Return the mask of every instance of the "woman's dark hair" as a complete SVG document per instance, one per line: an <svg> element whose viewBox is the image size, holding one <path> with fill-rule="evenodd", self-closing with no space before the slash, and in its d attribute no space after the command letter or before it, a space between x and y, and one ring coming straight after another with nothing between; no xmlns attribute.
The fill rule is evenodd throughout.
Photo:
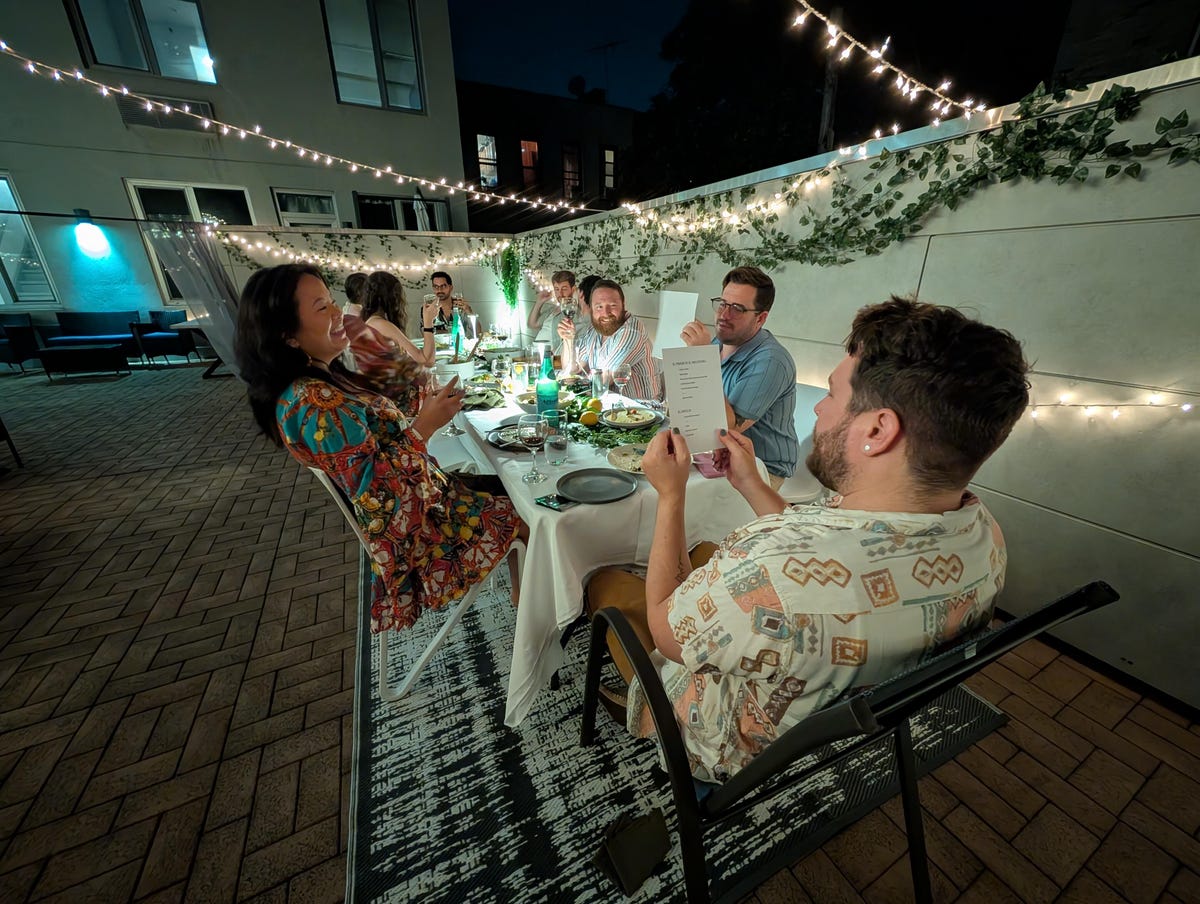
<svg viewBox="0 0 1200 904"><path fill-rule="evenodd" d="M892 296L891 300L859 310L845 345L847 353L857 360L851 379L852 395L847 409L850 415L881 408L893 409L908 437L908 463L916 483L930 491L964 487L987 458L1002 444L1028 404L1028 367L1019 342L1008 332L969 318L955 309Z"/></svg>
<svg viewBox="0 0 1200 904"><path fill-rule="evenodd" d="M398 278L392 274L385 271L375 271L367 277L362 294L362 319L366 320L373 316L382 316L402 331L406 331L407 305L403 287Z"/></svg>
<svg viewBox="0 0 1200 904"><path fill-rule="evenodd" d="M254 418L263 434L277 445L282 445L276 414L277 403L284 390L302 375L311 375L326 379L328 375L311 365L305 352L287 344L287 339L299 330L299 321L295 296L300 279L307 275L324 280L318 268L307 264L285 264L256 271L247 281L239 298L235 353L240 374L249 386L248 396ZM341 368L335 360L330 369Z"/></svg>

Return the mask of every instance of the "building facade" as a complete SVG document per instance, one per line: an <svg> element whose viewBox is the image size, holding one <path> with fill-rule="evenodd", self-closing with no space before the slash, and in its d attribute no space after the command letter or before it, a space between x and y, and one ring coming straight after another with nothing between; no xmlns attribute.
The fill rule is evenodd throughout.
<svg viewBox="0 0 1200 904"><path fill-rule="evenodd" d="M632 142L636 111L611 105L595 97L568 98L473 82L458 81L458 98L464 172L469 183L500 195L528 199L562 200L596 210L615 208L621 200L622 162ZM470 202L471 228L485 232L517 232L546 225L547 212L489 202Z"/></svg>
<svg viewBox="0 0 1200 904"><path fill-rule="evenodd" d="M25 211L26 215L0 212L0 303L22 309L147 310L182 301L142 240L136 219L204 221L212 224L455 230L467 229L465 201L439 186L463 180L447 0L318 0L300 5L281 0L241 3L230 0L125 0L28 4L2 0L0 84L6 122L0 145L0 211ZM84 241L71 212L86 209L106 241ZM413 186L404 172L437 181L439 188ZM120 89L150 99L152 110ZM278 139L273 147L256 132Z"/></svg>

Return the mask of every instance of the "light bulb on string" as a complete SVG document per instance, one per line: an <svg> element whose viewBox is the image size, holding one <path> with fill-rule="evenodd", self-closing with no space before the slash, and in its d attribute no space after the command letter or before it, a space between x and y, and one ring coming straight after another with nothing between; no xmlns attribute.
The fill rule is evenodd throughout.
<svg viewBox="0 0 1200 904"><path fill-rule="evenodd" d="M272 150L282 141L290 148L292 144L291 140L265 134L261 125L255 125L252 129L203 117L191 111L190 105L182 105L179 109L129 91L126 86L109 85L87 76L82 69L71 67L64 71L74 76L73 82L94 89L99 96L106 97L119 91L122 96L131 96L140 103L149 104L146 111L151 112L157 108L167 115L184 115L193 118L206 130L215 124L221 129L221 135L226 136L233 129L237 129L239 139L244 139L248 136L257 137L269 143ZM50 75L53 80L63 82L63 70L19 53L4 41L0 54L12 58L30 74L37 76L40 69ZM487 202L501 201L501 197L480 188L472 192L472 199ZM353 163L344 158L313 149L312 154L315 163L322 157L330 157L330 166L334 161L344 164ZM549 203L538 204L511 196L507 199L532 209L551 208ZM385 171L390 175L397 175L397 183L401 184L405 178L413 179L407 174L395 174L390 164ZM559 201L563 208L577 213L586 209L581 205L570 205ZM440 177L440 185L445 188L448 184L448 177Z"/></svg>

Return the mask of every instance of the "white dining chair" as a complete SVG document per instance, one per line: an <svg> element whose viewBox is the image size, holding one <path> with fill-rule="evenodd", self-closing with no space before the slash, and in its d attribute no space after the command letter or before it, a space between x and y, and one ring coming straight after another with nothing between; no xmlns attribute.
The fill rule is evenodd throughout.
<svg viewBox="0 0 1200 904"><path fill-rule="evenodd" d="M415 684L421 673L436 653L447 637L475 602L483 585L482 582L474 584L454 607L433 639L420 655L410 671L398 688L391 685L388 680L388 658L390 630L379 632L379 667L378 682L380 699L386 702L398 700L407 695ZM334 498L340 510L358 539L369 558L373 558L368 541L356 519L352 508L346 497L325 472L315 467L308 467L317 479ZM524 552L524 544L514 539L514 546L518 551L518 571Z"/></svg>

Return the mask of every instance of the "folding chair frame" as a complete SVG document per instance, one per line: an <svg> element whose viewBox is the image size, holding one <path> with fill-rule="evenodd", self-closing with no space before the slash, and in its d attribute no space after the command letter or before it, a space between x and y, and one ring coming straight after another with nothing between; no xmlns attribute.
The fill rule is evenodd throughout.
<svg viewBox="0 0 1200 904"><path fill-rule="evenodd" d="M409 693L426 666L430 662L449 634L458 624L477 599L482 584L473 585L454 607L435 636L419 657L399 687L394 687L388 682L389 642L390 629L378 633L379 661L378 685L381 701L390 702L401 699ZM308 468L337 501L339 509L356 535L368 557L372 558L369 544L356 519L351 505L342 492L325 472L318 468ZM514 541L519 556L524 546L520 541Z"/></svg>
<svg viewBox="0 0 1200 904"><path fill-rule="evenodd" d="M610 629L628 656L644 692L664 756L677 817L688 904L711 901L703 832L728 820L846 758L888 734L893 736L906 830L915 902L930 902L931 894L922 815L909 720L914 713L1012 649L1058 624L1116 601L1120 596L1105 582L1092 582L1031 613L957 642L915 669L815 713L783 734L742 770L699 801L673 708L649 657L623 613L614 608L603 608L594 615L586 677L580 744L587 747L595 741L595 719L601 668L607 650L606 635ZM776 860L736 878L720 900L738 901L779 868ZM794 769L796 762L830 743L850 738L857 741L811 767Z"/></svg>

